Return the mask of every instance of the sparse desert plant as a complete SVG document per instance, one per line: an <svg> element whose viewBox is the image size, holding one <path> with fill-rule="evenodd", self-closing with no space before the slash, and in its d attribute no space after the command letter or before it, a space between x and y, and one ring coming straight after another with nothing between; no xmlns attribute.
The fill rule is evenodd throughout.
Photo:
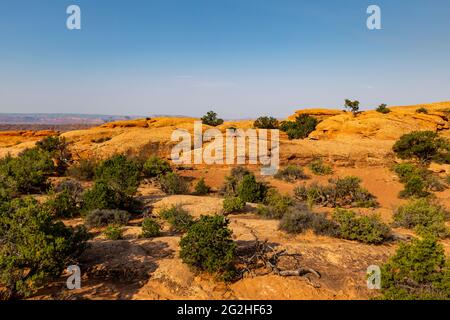
<svg viewBox="0 0 450 320"><path fill-rule="evenodd" d="M376 111L383 114L387 114L391 112L391 111L387 106L386 104L382 104L377 107Z"/></svg>
<svg viewBox="0 0 450 320"><path fill-rule="evenodd" d="M144 238L151 238L160 236L161 232L161 227L158 223L158 222L151 218L145 218L143 222L142 223L142 232L141 237Z"/></svg>
<svg viewBox="0 0 450 320"><path fill-rule="evenodd" d="M224 120L217 117L217 113L216 113L213 111L209 111L206 115L201 118L203 124L211 126L218 126L222 124L223 124Z"/></svg>
<svg viewBox="0 0 450 320"><path fill-rule="evenodd" d="M114 190L106 183L103 181L97 181L92 188L84 192L83 196L82 209L82 213L96 209L124 209L131 206L133 199L118 193Z"/></svg>
<svg viewBox="0 0 450 320"><path fill-rule="evenodd" d="M132 196L136 193L140 180L139 178L140 174L139 170L135 162L128 159L123 155L116 155L104 161L103 161L96 167L95 176L96 181L103 181L112 189L123 197L128 197Z"/></svg>
<svg viewBox="0 0 450 320"><path fill-rule="evenodd" d="M203 178L201 178L197 183L194 188L195 190L194 194L197 195L207 195L211 190L211 188L205 183L205 179Z"/></svg>
<svg viewBox="0 0 450 320"><path fill-rule="evenodd" d="M46 205L49 209L52 214L56 217L63 218L70 218L75 216L80 213L80 208L79 204L76 200L71 194L69 190L66 189L61 192L55 194L51 196L51 198L46 201Z"/></svg>
<svg viewBox="0 0 450 320"><path fill-rule="evenodd" d="M110 240L119 240L123 239L123 230L121 226L120 225L116 225L112 224L114 225L108 225L104 232L105 237Z"/></svg>
<svg viewBox="0 0 450 320"><path fill-rule="evenodd" d="M143 172L145 176L145 177L150 178L158 177L167 173L172 172L172 169L168 161L165 160L155 156L152 156L144 163L143 168Z"/></svg>
<svg viewBox="0 0 450 320"><path fill-rule="evenodd" d="M314 213L305 205L299 204L292 210L287 211L282 217L279 224L279 229L287 232L293 234L302 233L306 231L312 227L312 223L314 218Z"/></svg>
<svg viewBox="0 0 450 320"><path fill-rule="evenodd" d="M8 156L0 160L0 175L7 177L11 177L15 182L18 192L25 194L44 191L49 187L48 176L56 170L51 155L47 152L38 148L32 148L24 151L17 157Z"/></svg>
<svg viewBox="0 0 450 320"><path fill-rule="evenodd" d="M280 130L287 133L289 140L296 139L304 139L308 137L310 133L314 131L318 123L317 119L307 114L302 114L296 117L295 121L283 121L280 126Z"/></svg>
<svg viewBox="0 0 450 320"><path fill-rule="evenodd" d="M224 199L223 204L223 212L224 214L228 214L242 211L245 207L246 206L246 202L244 201L239 197L230 196L226 196Z"/></svg>
<svg viewBox="0 0 450 320"><path fill-rule="evenodd" d="M295 196L298 200L307 202L310 206L315 205L319 205L331 207L343 207L347 206L358 207L376 207L378 204L374 196L365 189L359 185L361 181L359 177L347 176L349 177L339 178L335 180L331 179L329 180L330 184L325 186L314 183L309 186L304 185L298 187L294 190Z"/></svg>
<svg viewBox="0 0 450 320"><path fill-rule="evenodd" d="M279 125L279 121L276 118L267 116L262 116L264 117L260 117L254 122L253 126L254 128L263 129L278 129Z"/></svg>
<svg viewBox="0 0 450 320"><path fill-rule="evenodd" d="M253 174L249 174L244 176L242 180L237 187L237 192L238 196L244 201L253 203L258 202L262 202L265 198L267 194L268 187L265 183L257 181L255 176Z"/></svg>
<svg viewBox="0 0 450 320"><path fill-rule="evenodd" d="M352 101L353 100L346 99L345 101L344 108L348 110L355 116L358 114L359 110L359 106L360 102L356 100Z"/></svg>
<svg viewBox="0 0 450 320"><path fill-rule="evenodd" d="M450 219L449 213L440 205L428 199L416 199L398 208L393 217L394 221L394 226L399 227L404 227L410 229L414 229L418 234L423 235L430 234L437 237L446 237L450 235L450 231L446 226L445 222Z"/></svg>
<svg viewBox="0 0 450 320"><path fill-rule="evenodd" d="M40 149L49 154L54 159L56 172L59 176L65 174L72 160L72 155L68 148L68 144L64 137L56 136L49 136L41 140L36 143L36 148Z"/></svg>
<svg viewBox="0 0 450 320"><path fill-rule="evenodd" d="M56 222L45 206L41 206L38 202L30 197L12 200L11 202L2 204L2 214L0 214L0 285L6 288L6 299L27 297L45 284L50 279L58 277L68 265L74 261L87 246L86 242L88 235L84 227L73 228L67 227L61 222Z"/></svg>
<svg viewBox="0 0 450 320"><path fill-rule="evenodd" d="M335 209L332 220L338 225L339 233L339 237L349 240L356 240L364 243L375 244L379 244L387 240L390 236L391 232L389 226L381 221L380 217L376 215L364 216L359 216L353 211L341 209Z"/></svg>
<svg viewBox="0 0 450 320"><path fill-rule="evenodd" d="M231 169L230 175L226 176L224 185L222 188L222 193L226 195L235 196L237 196L237 188L240 183L245 175L250 175L252 174L249 170L244 167L240 166Z"/></svg>
<svg viewBox="0 0 450 320"><path fill-rule="evenodd" d="M321 176L330 175L333 173L331 166L325 164L321 158L320 158L313 160L308 166L308 167L311 171L313 174Z"/></svg>
<svg viewBox="0 0 450 320"><path fill-rule="evenodd" d="M228 228L229 222L224 216L217 215L215 216L203 216L194 224L190 227L187 233L180 241L180 256L183 262L198 270L218 275L225 280L232 278L235 273L234 261L236 254L236 245L232 239L232 231Z"/></svg>
<svg viewBox="0 0 450 320"><path fill-rule="evenodd" d="M95 173L95 169L97 165L97 161L92 159L81 159L78 163L69 167L67 173L69 176L77 179L83 181L91 181L94 179Z"/></svg>
<svg viewBox="0 0 450 320"><path fill-rule="evenodd" d="M294 204L293 200L290 196L280 194L276 189L270 189L268 192L263 204L259 204L257 208L257 213L258 215L267 219L281 219L285 213L289 211Z"/></svg>
<svg viewBox="0 0 450 320"><path fill-rule="evenodd" d="M86 214L85 219L85 223L88 228L95 228L104 227L110 225L126 225L130 219L130 215L128 212L121 210L97 209L91 211Z"/></svg>
<svg viewBox="0 0 450 320"><path fill-rule="evenodd" d="M159 177L159 183L162 191L169 195L173 195L186 194L189 192L189 185L185 179L179 175L173 172L169 172L164 175Z"/></svg>
<svg viewBox="0 0 450 320"><path fill-rule="evenodd" d="M450 262L446 256L442 245L438 243L436 239L432 237L426 237L422 240L416 239L409 244L401 243L395 254L381 268L381 298L388 300L450 300Z"/></svg>
<svg viewBox="0 0 450 320"><path fill-rule="evenodd" d="M393 145L393 150L400 159L415 159L420 161L421 163L426 164L432 161L444 162L448 163L450 146L448 140L439 136L438 134L432 131L416 131L404 135Z"/></svg>
<svg viewBox="0 0 450 320"><path fill-rule="evenodd" d="M166 208L162 208L159 212L160 217L168 222L171 226L171 230L175 232L186 232L191 226L194 222L194 220L190 214L185 210L183 209L181 205L175 205Z"/></svg>
<svg viewBox="0 0 450 320"><path fill-rule="evenodd" d="M301 167L294 165L288 165L288 166L284 168L279 170L275 175L274 177L277 179L283 180L287 182L293 182L299 180L303 180L308 179L308 176L306 175Z"/></svg>
<svg viewBox="0 0 450 320"><path fill-rule="evenodd" d="M393 168L394 172L399 176L399 181L405 184L405 189L400 192L400 197L404 198L415 197L426 197L431 193L428 191L442 191L446 189L446 186L443 181L439 178L433 175L431 171L426 169L425 167L417 166L411 163L402 163L400 164L396 164Z"/></svg>
<svg viewBox="0 0 450 320"><path fill-rule="evenodd" d="M11 200L19 195L17 185L15 181L11 176L7 176L0 173L0 203L6 202Z"/></svg>
<svg viewBox="0 0 450 320"><path fill-rule="evenodd" d="M423 107L419 108L416 110L416 113L428 114L428 109L427 109Z"/></svg>

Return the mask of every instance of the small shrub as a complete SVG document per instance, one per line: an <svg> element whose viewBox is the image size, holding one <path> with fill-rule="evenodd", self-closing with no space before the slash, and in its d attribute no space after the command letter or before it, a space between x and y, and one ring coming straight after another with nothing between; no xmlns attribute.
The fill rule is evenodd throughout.
<svg viewBox="0 0 450 320"><path fill-rule="evenodd" d="M210 191L211 188L206 184L204 178L201 178L197 183L195 186L195 195L207 195Z"/></svg>
<svg viewBox="0 0 450 320"><path fill-rule="evenodd" d="M85 223L88 228L93 228L104 227L110 225L126 225L130 219L130 215L128 212L120 210L104 210L96 209L88 212L85 218Z"/></svg>
<svg viewBox="0 0 450 320"><path fill-rule="evenodd" d="M430 237L426 237L422 240L416 239L409 244L401 243L395 254L381 267L381 298L388 300L446 300L450 299L450 262L446 257L442 245L437 242L435 238Z"/></svg>
<svg viewBox="0 0 450 320"><path fill-rule="evenodd" d="M263 116L265 117L260 117L253 123L254 128L263 129L278 129L279 125L279 121L275 118L273 117Z"/></svg>
<svg viewBox="0 0 450 320"><path fill-rule="evenodd" d="M344 239L351 240L355 240L366 243L373 244L379 244L387 240L390 236L390 230L389 226L382 222L378 215L364 216L358 216L352 211L341 209L336 209L333 214L333 221L337 223L339 227L339 236Z"/></svg>
<svg viewBox="0 0 450 320"><path fill-rule="evenodd" d="M229 222L225 217L217 215L218 216L203 216L194 224L191 227L185 236L180 240L180 256L183 262L199 270L221 275L226 280L233 276L235 272L234 262L236 254L236 245L232 239L232 231L228 228Z"/></svg>
<svg viewBox="0 0 450 320"><path fill-rule="evenodd" d="M71 194L69 190L65 190L56 194L47 201L46 204L51 212L55 217L64 218L70 218L75 216L80 213L80 209L79 204L76 200Z"/></svg>
<svg viewBox="0 0 450 320"><path fill-rule="evenodd" d="M294 182L294 181L307 179L308 177L304 172L302 168L294 165L289 165L283 169L281 169L276 173L274 177L277 179L283 180L287 182Z"/></svg>
<svg viewBox="0 0 450 320"><path fill-rule="evenodd" d="M142 224L142 232L141 237L146 238L151 238L160 236L161 232L161 226L154 219L150 218L145 218Z"/></svg>
<svg viewBox="0 0 450 320"><path fill-rule="evenodd" d="M237 191L238 197L240 197L243 201L252 203L259 202L263 201L265 198L268 190L268 186L265 183L256 181L256 177L252 174L248 175L245 175L242 180L237 187Z"/></svg>
<svg viewBox="0 0 450 320"><path fill-rule="evenodd" d="M185 194L189 193L189 187L188 183L184 180L184 178L175 173L171 172L170 172L162 176L159 177L159 181L161 188L162 191L169 195L174 195Z"/></svg>
<svg viewBox="0 0 450 320"><path fill-rule="evenodd" d="M36 148L32 149L28 149L24 151L16 158L10 157L3 158L0 162L0 175L7 177L11 177L15 182L18 192L26 194L45 191L49 187L48 176L56 170L50 154L43 150Z"/></svg>
<svg viewBox="0 0 450 320"><path fill-rule="evenodd" d="M13 178L9 176L6 176L0 173L0 203L6 202L11 200L19 195L17 185Z"/></svg>
<svg viewBox="0 0 450 320"><path fill-rule="evenodd" d="M423 107L419 108L416 110L416 113L419 113L428 114L428 109L427 109Z"/></svg>
<svg viewBox="0 0 450 320"><path fill-rule="evenodd" d="M247 169L244 167L240 166L238 167L232 168L230 175L226 176L224 185L222 189L222 193L226 195L232 196L236 196L238 195L237 188L243 179L243 177L247 175L251 175L252 173Z"/></svg>
<svg viewBox="0 0 450 320"><path fill-rule="evenodd" d="M160 217L167 221L171 226L171 230L175 232L186 232L190 228L194 221L191 215L179 205L175 205L170 207L162 209L159 213Z"/></svg>
<svg viewBox="0 0 450 320"><path fill-rule="evenodd" d="M162 159L155 156L151 156L144 164L143 167L143 172L145 176L149 178L158 177L167 173L172 172L172 169L168 161Z"/></svg>
<svg viewBox="0 0 450 320"><path fill-rule="evenodd" d="M136 192L140 181L139 177L140 173L138 168L135 162L128 159L123 155L117 155L100 163L97 167L95 173L95 177L96 181L102 180L114 191L124 197L129 196L133 196Z"/></svg>
<svg viewBox="0 0 450 320"><path fill-rule="evenodd" d="M264 204L259 204L257 208L257 214L264 218L271 219L281 219L286 212L294 205L294 200L290 197L285 195L281 195L279 192L274 189L270 189L264 201Z"/></svg>
<svg viewBox="0 0 450 320"><path fill-rule="evenodd" d="M83 181L91 181L94 179L96 166L97 166L97 162L95 160L89 159L81 159L78 164L70 166L67 172L69 176L77 179Z"/></svg>
<svg viewBox="0 0 450 320"><path fill-rule="evenodd" d="M391 111L387 106L386 104L382 104L377 107L376 111L383 114L387 114L391 112Z"/></svg>
<svg viewBox="0 0 450 320"><path fill-rule="evenodd" d="M223 124L224 120L217 117L217 113L216 113L213 111L209 111L206 115L201 118L203 124L211 126L218 126L222 124Z"/></svg>
<svg viewBox="0 0 450 320"><path fill-rule="evenodd" d="M315 205L319 205L331 207L343 207L347 206L358 207L375 207L378 205L374 196L365 189L360 186L361 180L357 177L350 176L343 178L339 178L335 180L329 180L330 184L325 186L319 185L314 183L309 186L299 186L294 190L295 196L298 200L307 202L310 206Z"/></svg>
<svg viewBox="0 0 450 320"><path fill-rule="evenodd" d="M44 286L49 279L58 278L67 266L74 263L76 258L82 253L87 246L86 242L88 235L84 227L73 228L67 227L61 222L56 222L45 206L40 205L35 199L28 197L27 198L15 199L8 203L2 204L2 214L0 214L0 286L6 289L6 299L10 299L27 297L38 289Z"/></svg>
<svg viewBox="0 0 450 320"><path fill-rule="evenodd" d="M305 114L300 114L302 115L297 116L295 121L283 121L280 126L280 130L287 133L289 139L304 139L308 137L310 133L314 131L318 123L317 119L309 115Z"/></svg>
<svg viewBox="0 0 450 320"><path fill-rule="evenodd" d="M110 225L105 229L104 233L105 237L110 240L119 240L123 239L123 229L118 225Z"/></svg>
<svg viewBox="0 0 450 320"><path fill-rule="evenodd" d="M450 235L450 233L445 223L449 218L449 213L441 206L432 202L427 199L417 199L419 200L414 200L402 206L395 212L393 217L394 221L394 226L407 228L416 230L420 235L430 234L437 237L446 237Z"/></svg>
<svg viewBox="0 0 450 320"><path fill-rule="evenodd" d="M425 197L429 195L429 192L426 191L426 187L427 187L426 183L423 178L417 175L412 175L406 183L405 185L405 189L401 191L399 195L401 198L420 197Z"/></svg>
<svg viewBox="0 0 450 320"><path fill-rule="evenodd" d="M347 99L346 98L344 108L350 111L355 116L359 111L359 106L360 102L356 100L354 101Z"/></svg>
<svg viewBox="0 0 450 320"><path fill-rule="evenodd" d="M103 181L97 181L92 188L84 192L83 197L82 211L85 212L90 211L96 209L116 209L128 207L127 203L131 200L129 198L125 198L118 194Z"/></svg>
<svg viewBox="0 0 450 320"><path fill-rule="evenodd" d="M312 213L308 207L300 203L295 209L287 211L282 217L279 224L279 229L287 232L293 234L302 233L306 231L312 227L314 213Z"/></svg>
<svg viewBox="0 0 450 320"><path fill-rule="evenodd" d="M246 206L246 202L241 199L240 197L227 196L224 198L223 205L223 210L224 214L228 214L242 211L245 207Z"/></svg>
<svg viewBox="0 0 450 320"><path fill-rule="evenodd" d="M449 150L450 148L447 139L439 137L437 133L430 131L416 131L404 135L393 145L393 150L400 159L416 159L424 163L428 163L434 160L439 162L442 161L446 162L449 157Z"/></svg>
<svg viewBox="0 0 450 320"><path fill-rule="evenodd" d="M72 159L72 155L68 149L68 144L64 137L56 136L49 136L40 141L36 142L36 148L40 149L49 154L53 157L55 163L55 167L57 174L62 175L66 172Z"/></svg>
<svg viewBox="0 0 450 320"><path fill-rule="evenodd" d="M317 160L313 160L308 166L312 173L316 175L323 176L327 175L331 175L333 172L332 168L328 165L325 164L322 159L315 159Z"/></svg>

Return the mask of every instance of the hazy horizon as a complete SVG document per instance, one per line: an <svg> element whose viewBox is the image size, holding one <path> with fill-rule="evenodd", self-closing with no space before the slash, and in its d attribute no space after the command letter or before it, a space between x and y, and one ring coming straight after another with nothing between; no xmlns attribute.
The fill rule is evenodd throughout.
<svg viewBox="0 0 450 320"><path fill-rule="evenodd" d="M447 38L450 27L450 2L443 0L430 2L418 0L381 1L349 0L344 2L330 1L267 0L189 1L174 0L52 1L3 0L0 5L0 113L54 113L116 115L120 116L162 114L198 117L213 109L224 119L243 119L266 115L282 118L301 108L341 108L346 98L359 100L363 109L375 107L380 104L403 105L448 101L450 84L450 43ZM80 5L82 15L82 30L66 29L66 8L72 4ZM367 30L367 7L372 4L380 6L382 14L382 30Z"/></svg>

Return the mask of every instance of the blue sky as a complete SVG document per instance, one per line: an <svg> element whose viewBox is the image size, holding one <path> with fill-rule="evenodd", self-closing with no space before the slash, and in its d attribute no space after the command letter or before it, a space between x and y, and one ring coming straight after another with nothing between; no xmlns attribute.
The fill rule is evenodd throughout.
<svg viewBox="0 0 450 320"><path fill-rule="evenodd" d="M393 105L410 104L450 100L450 0L372 0L314 0L84 0L80 1L52 0L0 0L0 112L47 112L125 114L180 114L198 116L213 108L224 118L243 118L261 115L287 116L296 109L310 107L340 108L345 98L357 99L367 108L383 103ZM72 4L80 5L82 13L82 30L70 31L66 29L66 8ZM366 28L366 9L371 4L380 5L382 12L382 30L371 31Z"/></svg>

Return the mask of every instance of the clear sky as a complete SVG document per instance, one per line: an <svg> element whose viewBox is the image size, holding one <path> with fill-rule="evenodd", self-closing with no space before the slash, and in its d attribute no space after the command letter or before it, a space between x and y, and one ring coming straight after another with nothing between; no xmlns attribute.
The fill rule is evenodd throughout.
<svg viewBox="0 0 450 320"><path fill-rule="evenodd" d="M383 103L398 105L450 100L450 1L444 0L220 0L0 0L0 112L46 112L121 114L179 114L199 116L212 108L225 118L243 118L266 114L281 117L289 115L296 109L310 107L324 107L341 108L345 98L358 99L365 108ZM66 27L66 8L72 4L80 5L82 13L82 30L69 31ZM366 26L367 8L371 4L380 5L382 12L382 30L369 31Z"/></svg>

